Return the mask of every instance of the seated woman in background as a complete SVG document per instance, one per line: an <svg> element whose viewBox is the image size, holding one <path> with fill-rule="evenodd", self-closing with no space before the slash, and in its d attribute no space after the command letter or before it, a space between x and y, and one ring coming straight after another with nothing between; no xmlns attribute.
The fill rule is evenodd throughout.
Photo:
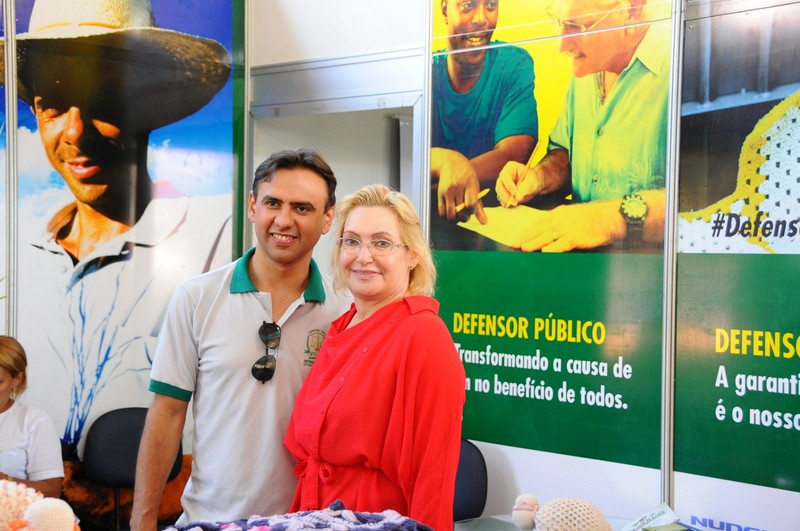
<svg viewBox="0 0 800 531"><path fill-rule="evenodd" d="M16 339L8 336L0 336L0 479L16 482L41 492L44 496L57 498L61 496L64 473L60 442L51 420L45 412L37 408L20 403L17 399L27 388L27 359L24 349Z"/></svg>
<svg viewBox="0 0 800 531"><path fill-rule="evenodd" d="M348 312L332 323L320 351L298 395L284 443L298 461L295 471L300 479L290 511L323 509L339 498L349 510L375 512L391 509L440 531L453 529L453 499L460 447L463 406L465 399L465 372L445 323L437 314L439 303L430 297L435 286L435 267L415 209L407 197L382 185L370 185L352 194L336 205L338 241L334 251L334 287L340 291L347 287L356 301Z"/></svg>

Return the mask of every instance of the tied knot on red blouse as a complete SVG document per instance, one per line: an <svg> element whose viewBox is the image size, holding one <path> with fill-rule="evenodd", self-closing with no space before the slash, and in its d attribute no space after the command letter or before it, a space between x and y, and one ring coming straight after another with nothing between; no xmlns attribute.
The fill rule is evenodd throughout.
<svg viewBox="0 0 800 531"><path fill-rule="evenodd" d="M320 503L320 484L326 484L332 480L334 476L333 469L329 464L321 462L313 458L309 458L301 461L294 467L294 474L300 479L302 495L300 505L302 510L309 510L318 507Z"/></svg>
<svg viewBox="0 0 800 531"><path fill-rule="evenodd" d="M309 473L309 469L311 469L311 476L316 475L322 483L328 483L333 477L333 469L329 464L311 459L307 459L298 463L293 470L295 475L300 478L305 478ZM316 473L314 473L314 468L316 468Z"/></svg>

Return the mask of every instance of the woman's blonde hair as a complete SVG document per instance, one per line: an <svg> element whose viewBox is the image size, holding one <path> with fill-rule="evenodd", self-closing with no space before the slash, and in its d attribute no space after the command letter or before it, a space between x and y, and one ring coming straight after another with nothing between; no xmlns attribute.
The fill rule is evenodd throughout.
<svg viewBox="0 0 800 531"><path fill-rule="evenodd" d="M406 195L379 184L366 186L347 196L336 205L336 220L335 239L337 243L342 236L346 219L352 210L357 207L384 207L394 212L397 217L402 241L418 259L418 263L409 273L409 294L433 296L436 280L436 272L430 247L422 231L419 218L413 205ZM333 276L335 290L340 293L347 289L339 260L339 244L333 248Z"/></svg>
<svg viewBox="0 0 800 531"><path fill-rule="evenodd" d="M21 395L27 387L27 376L26 372L27 364L27 359L26 354L22 346L15 338L8 336L0 335L0 368L4 369L14 378L21 374L21 379L20 383L14 390L17 396Z"/></svg>

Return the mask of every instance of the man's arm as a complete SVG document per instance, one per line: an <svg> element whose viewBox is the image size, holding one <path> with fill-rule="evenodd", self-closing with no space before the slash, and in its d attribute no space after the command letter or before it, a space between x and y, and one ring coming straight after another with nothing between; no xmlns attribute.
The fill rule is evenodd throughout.
<svg viewBox="0 0 800 531"><path fill-rule="evenodd" d="M492 149L473 158L471 162L477 174L478 179L482 186L490 186L497 180L498 176L505 165L510 162L527 163L536 145L537 139L529 135L514 135L501 139Z"/></svg>
<svg viewBox="0 0 800 531"><path fill-rule="evenodd" d="M527 162L536 144L536 139L529 135L513 135L498 142L494 148L469 160L459 152L443 148L432 148L431 153L431 178L437 185L438 208L440 216L452 220L457 218L456 206L463 203L468 211L474 210L477 219L482 223L486 223L487 219L483 211L482 205L477 196L483 186L491 186L504 166L511 161Z"/></svg>
<svg viewBox="0 0 800 531"><path fill-rule="evenodd" d="M156 529L158 512L163 491L170 470L175 460L185 422L188 403L165 395L156 394L148 412L138 455L135 484L133 508L130 525L132 530L141 531L151 531Z"/></svg>

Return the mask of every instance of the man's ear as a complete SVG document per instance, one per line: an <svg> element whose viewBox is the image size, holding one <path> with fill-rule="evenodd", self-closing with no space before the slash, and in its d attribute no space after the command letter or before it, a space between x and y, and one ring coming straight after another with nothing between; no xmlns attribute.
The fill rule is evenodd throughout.
<svg viewBox="0 0 800 531"><path fill-rule="evenodd" d="M332 206L325 212L324 217L323 227L322 234L327 234L331 227L334 219L335 213L335 206Z"/></svg>
<svg viewBox="0 0 800 531"><path fill-rule="evenodd" d="M441 10L443 15L445 19L445 24L447 21L447 1L449 0L442 0L441 3Z"/></svg>
<svg viewBox="0 0 800 531"><path fill-rule="evenodd" d="M255 203L256 199L254 195L251 190L248 195L247 214L249 221L254 221L255 215Z"/></svg>

